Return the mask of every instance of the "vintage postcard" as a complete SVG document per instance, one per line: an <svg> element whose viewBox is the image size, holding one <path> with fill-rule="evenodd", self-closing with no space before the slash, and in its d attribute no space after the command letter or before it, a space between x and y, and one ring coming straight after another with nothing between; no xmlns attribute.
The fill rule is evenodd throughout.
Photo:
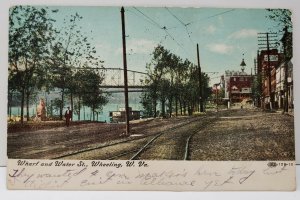
<svg viewBox="0 0 300 200"><path fill-rule="evenodd" d="M294 100L293 73L293 34L292 13L289 9L195 8L155 7L45 6L17 5L9 9L9 21L7 133L7 151L8 159L7 184L9 189L100 190L166 190L177 191L254 190L280 190L291 191L296 189L295 172Z"/></svg>

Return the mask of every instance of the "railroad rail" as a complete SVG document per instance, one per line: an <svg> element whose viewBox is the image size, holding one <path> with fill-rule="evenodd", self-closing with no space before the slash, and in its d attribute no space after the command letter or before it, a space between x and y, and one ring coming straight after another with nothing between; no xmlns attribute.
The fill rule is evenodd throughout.
<svg viewBox="0 0 300 200"><path fill-rule="evenodd" d="M194 122L200 120L198 119L203 119L203 117L195 117L193 118L185 119L185 122L183 122L179 124L160 132L159 133L135 138L126 139L108 144L102 145L104 144L95 147L84 149L83 149L52 158L54 159L58 159L67 158L75 155L79 155L90 151L99 150L119 145L133 142L137 142L138 140L142 141L143 140L147 140L143 143L147 143L146 144L126 151L125 149L124 152L104 158L102 159L111 160L123 158L126 158L126 160L133 160L138 159L139 156L156 140L161 136L171 131L187 125ZM159 125L155 125L153 126L157 126Z"/></svg>
<svg viewBox="0 0 300 200"><path fill-rule="evenodd" d="M123 140L107 144L102 144L98 146L90 148L82 149L75 151L53 158L54 159L65 159L69 157L80 156L90 152L99 150L105 152L111 152L111 148L117 148L118 145L123 145L126 147L122 149L122 152L112 153L114 155L103 156L99 159L108 160L135 160L139 159L144 152L151 147L151 143L152 144L159 138L167 133L169 133L177 129L204 119L208 116L199 116L195 117L186 119L182 122L171 127L158 133L144 136L140 136L135 138L133 137L127 138ZM183 156L183 160L189 160L189 144L191 140L193 135L197 133L200 130L194 130L192 134L190 134L185 143L185 152ZM133 142L135 144L129 144ZM173 122L178 123L178 121Z"/></svg>

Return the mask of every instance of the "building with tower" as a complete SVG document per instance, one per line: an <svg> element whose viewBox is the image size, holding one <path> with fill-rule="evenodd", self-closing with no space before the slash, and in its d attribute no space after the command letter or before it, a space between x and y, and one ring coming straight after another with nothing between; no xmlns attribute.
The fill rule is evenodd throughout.
<svg viewBox="0 0 300 200"><path fill-rule="evenodd" d="M244 59L243 59L240 65L241 67L241 71L235 71L227 70L226 69L224 78L225 98L230 104L235 103L248 102L252 102L252 89L253 77L251 73L250 75L245 72L246 63L245 63Z"/></svg>

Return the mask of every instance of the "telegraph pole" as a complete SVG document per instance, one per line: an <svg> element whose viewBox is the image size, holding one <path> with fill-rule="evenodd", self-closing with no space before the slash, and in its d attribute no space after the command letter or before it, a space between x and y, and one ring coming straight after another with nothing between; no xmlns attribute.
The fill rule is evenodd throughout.
<svg viewBox="0 0 300 200"><path fill-rule="evenodd" d="M126 53L126 41L125 30L125 26L124 7L121 8L121 13L122 29L122 33L123 51L123 57L124 75L124 86L125 104L125 112L126 130L126 135L129 136L130 134L129 119L129 115L128 90L127 66Z"/></svg>
<svg viewBox="0 0 300 200"><path fill-rule="evenodd" d="M254 106L257 106L258 108L258 99L257 84L257 67L256 62L257 62L255 58L254 59L254 75L252 75L252 69L251 67L251 71L252 85L253 83L252 89L253 87L252 95L254 98Z"/></svg>
<svg viewBox="0 0 300 200"><path fill-rule="evenodd" d="M267 41L267 56L268 62L267 60L268 66L268 88L269 92L270 104L270 109L272 112L273 97L272 99L271 90L271 73L270 58L270 54L269 39L269 33L266 33Z"/></svg>
<svg viewBox="0 0 300 200"><path fill-rule="evenodd" d="M276 33L271 33L265 32L267 33L259 33L257 34L264 35L266 36L258 37L258 38L264 40L257 40L260 42L264 42L259 44L259 45L263 45L262 49L267 49L267 67L268 85L268 89L270 109L272 112L272 108L274 101L273 97L271 93L272 93L271 88L272 90L271 83L271 71L270 56L270 45L273 44L273 45L276 44L277 41L275 40L270 40L270 38L278 37L276 35ZM265 42L267 43L264 43ZM271 43L272 42L274 43Z"/></svg>
<svg viewBox="0 0 300 200"><path fill-rule="evenodd" d="M287 62L289 58L287 50L288 46L287 42L288 32L288 27L285 27L284 29L284 33L282 41L283 41L283 45L284 61L285 66L284 71L284 101L283 112L289 113L288 112L289 108L288 107L288 64Z"/></svg>
<svg viewBox="0 0 300 200"><path fill-rule="evenodd" d="M216 107L218 113L218 86L221 84L219 83L214 85L216 86Z"/></svg>
<svg viewBox="0 0 300 200"><path fill-rule="evenodd" d="M258 85L257 88L259 96L258 97L258 107L262 108L263 109L264 109L263 102L263 96L264 98L262 91L263 91L262 88L262 80L264 80L262 71L262 67L261 67L262 65L259 54L259 50L257 50L257 66L256 70L257 70L256 72L257 84Z"/></svg>
<svg viewBox="0 0 300 200"><path fill-rule="evenodd" d="M200 65L199 50L199 46L197 43L197 55L198 65L199 81L199 90L200 94L199 98L200 102L199 100L200 104L200 112L203 112L203 102L202 87L202 82L201 69Z"/></svg>

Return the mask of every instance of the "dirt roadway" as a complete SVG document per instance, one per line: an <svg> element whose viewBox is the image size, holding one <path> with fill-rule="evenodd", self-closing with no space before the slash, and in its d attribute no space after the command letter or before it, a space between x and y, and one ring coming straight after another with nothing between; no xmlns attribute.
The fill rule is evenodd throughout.
<svg viewBox="0 0 300 200"><path fill-rule="evenodd" d="M158 159L171 160L178 160L182 159L184 151L186 138L192 133L196 133L191 137L189 149L189 159L194 160L292 160L295 158L294 147L294 128L293 117L276 113L266 113L253 109L221 111L217 113L213 112L199 118L193 123L174 129L174 127L179 125L190 119L189 117L182 117L167 119L156 119L132 124L131 129L134 136L130 137L125 137L121 136L124 130L124 124L115 124L93 123L74 125L69 128L64 127L48 128L32 131L17 131L8 133L8 158L49 159L64 157L64 159L107 159L117 153L139 148L147 142L147 137L151 137L160 132L166 131L166 133L159 137L138 159L160 160ZM113 147L100 149L99 147L115 143L121 143ZM206 122L202 117L212 117L213 120ZM129 159L126 157L121 157L117 159ZM84 153L74 153L79 151L84 151Z"/></svg>
<svg viewBox="0 0 300 200"><path fill-rule="evenodd" d="M263 160L295 160L294 127L294 117L277 113L268 113L254 112L250 110L239 110L233 114L229 113L225 113L212 124L197 133L193 138L190 151L192 160Z"/></svg>
<svg viewBox="0 0 300 200"><path fill-rule="evenodd" d="M38 131L36 127L31 128L27 128L23 131L18 128L14 129L12 127L8 133L8 146L7 150L9 158L43 159L51 159L61 157L78 151L82 151L88 149L93 149L113 143L136 139L155 134L168 129L176 125L183 123L189 117L177 117L179 118L165 119L157 119L135 123L131 123L131 133L133 136L128 138L123 136L125 129L125 124L88 123L80 124L74 124L69 127L61 126L63 125L59 122L57 127L53 128L53 124L48 128L48 122L41 122L45 124L37 124L35 125L41 127Z"/></svg>

